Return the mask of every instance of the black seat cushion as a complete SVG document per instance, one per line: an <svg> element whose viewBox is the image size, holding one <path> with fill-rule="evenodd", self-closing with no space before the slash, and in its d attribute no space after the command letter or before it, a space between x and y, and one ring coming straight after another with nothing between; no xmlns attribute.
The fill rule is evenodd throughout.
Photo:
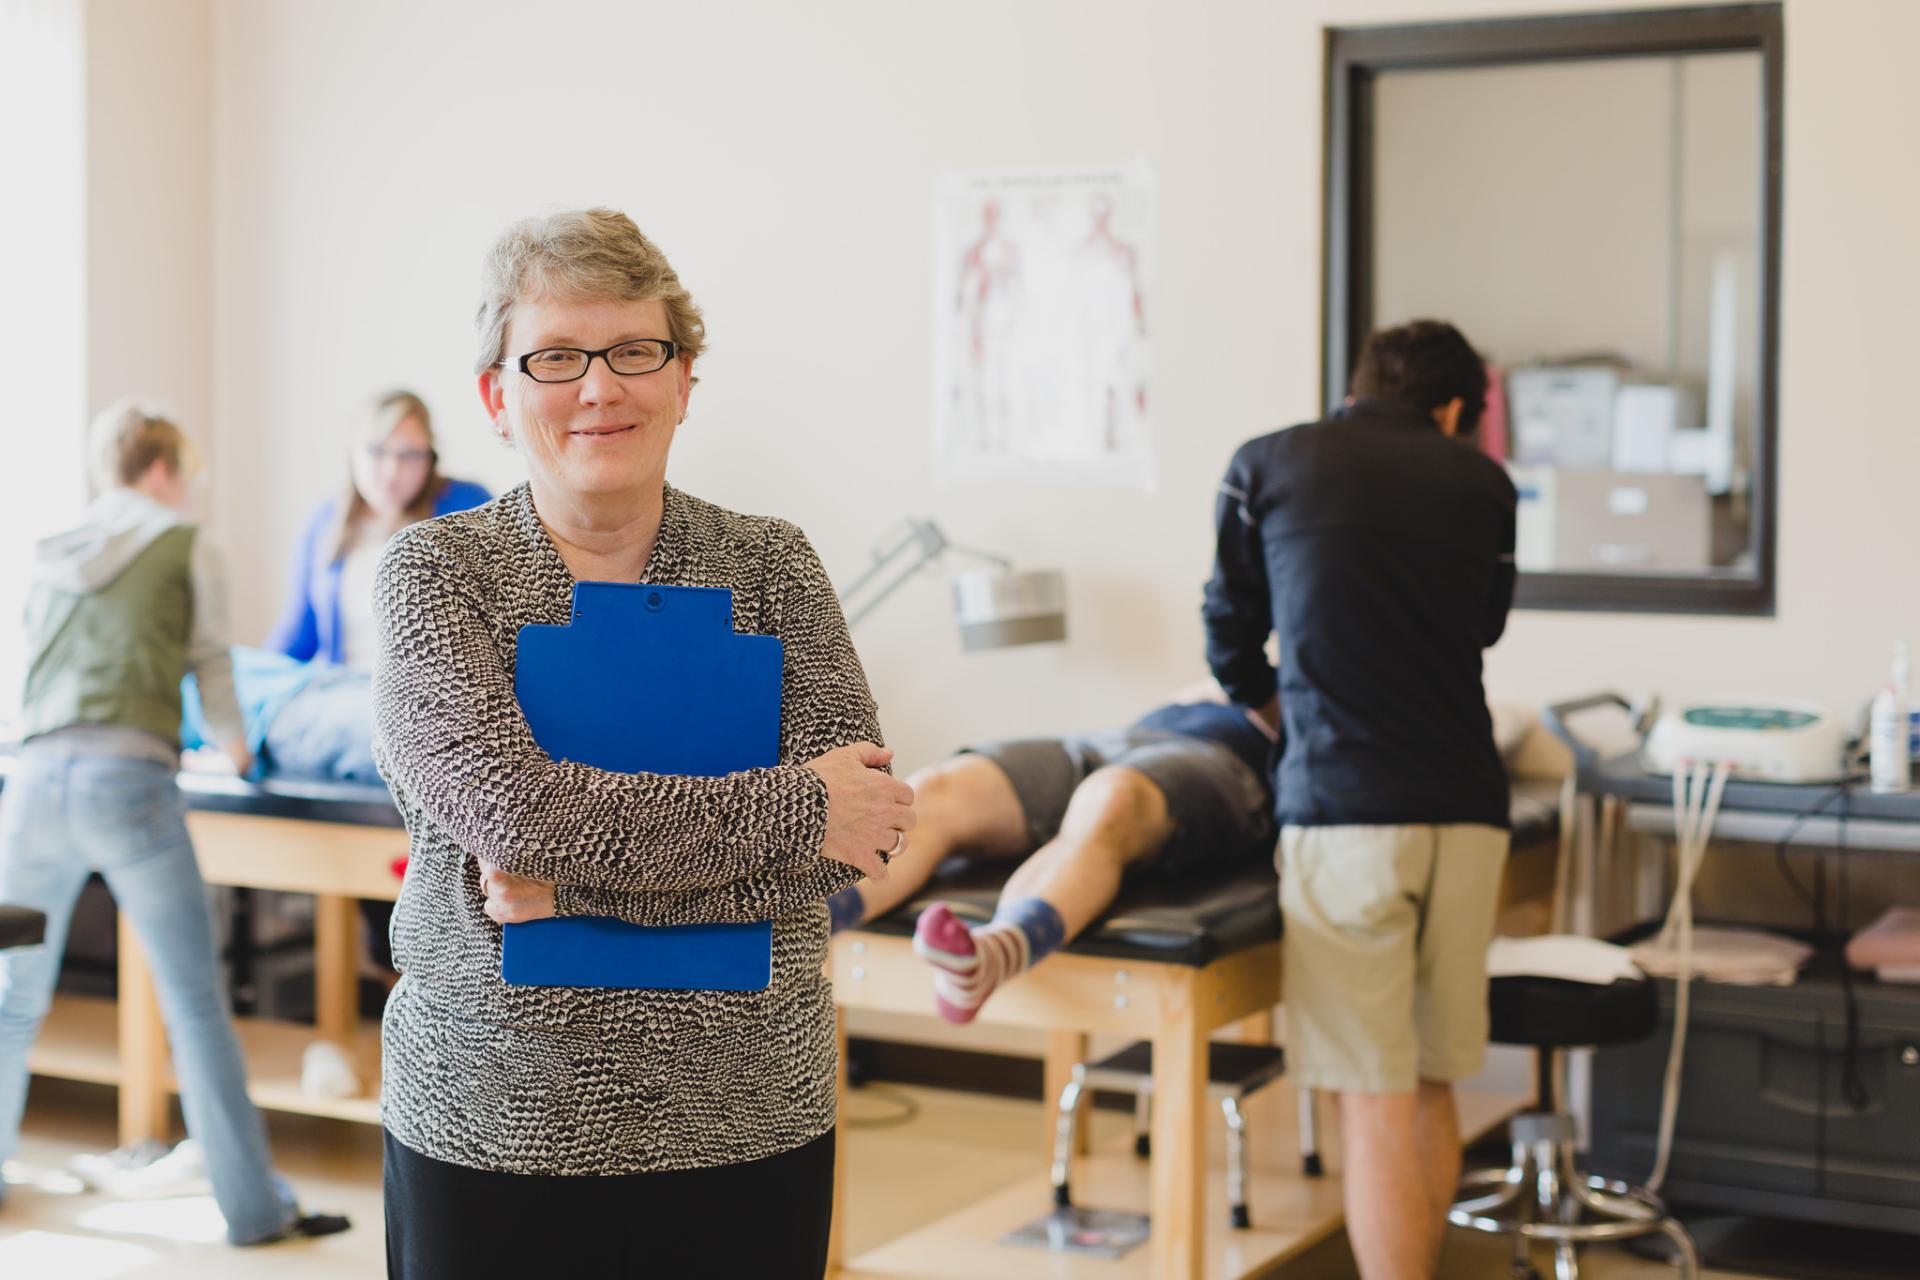
<svg viewBox="0 0 1920 1280"><path fill-rule="evenodd" d="M0 949L38 944L44 940L46 917L41 911L18 906L0 904Z"/></svg>
<svg viewBox="0 0 1920 1280"><path fill-rule="evenodd" d="M231 775L182 773L179 780L190 809L299 820L397 828L405 825L387 788L382 785L335 781L269 778L262 782L246 782Z"/></svg>
<svg viewBox="0 0 1920 1280"><path fill-rule="evenodd" d="M378 784L273 778L253 783L229 774L182 772L177 778L189 809L254 816L396 828L405 826L387 787ZM7 776L18 767L16 756L0 753L0 792L4 791Z"/></svg>
<svg viewBox="0 0 1920 1280"><path fill-rule="evenodd" d="M1221 956L1280 937L1276 874L1260 865L1226 878L1180 883L1149 876L1129 877L1112 909L1065 949L1075 954L1202 967ZM1013 862L955 858L943 863L925 889L905 906L862 927L883 934L910 934L921 911L936 902L945 902L962 918L977 923L990 919Z"/></svg>
<svg viewBox="0 0 1920 1280"><path fill-rule="evenodd" d="M1148 871L1128 876L1112 909L1065 949L1073 954L1200 967L1243 949L1279 938L1281 931L1276 872L1265 861L1228 876L1178 882ZM979 922L990 918L1014 862L955 859L943 864L927 887L908 904L863 928L885 934L910 934L921 910L937 901L946 901L960 917ZM1516 849L1558 838L1557 783L1515 783L1512 803L1513 845Z"/></svg>
<svg viewBox="0 0 1920 1280"><path fill-rule="evenodd" d="M1619 980L1605 986L1556 978L1520 975L1496 977L1490 983L1491 1040L1496 1043L1558 1048L1630 1043L1651 1036L1658 1023L1656 984L1645 979Z"/></svg>

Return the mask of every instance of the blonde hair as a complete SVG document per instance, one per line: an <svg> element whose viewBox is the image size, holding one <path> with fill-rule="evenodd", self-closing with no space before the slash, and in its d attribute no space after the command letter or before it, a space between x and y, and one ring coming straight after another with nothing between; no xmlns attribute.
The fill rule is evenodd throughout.
<svg viewBox="0 0 1920 1280"><path fill-rule="evenodd" d="M602 208L558 212L519 221L508 227L490 250L483 266L481 300L475 317L480 341L475 373L483 373L505 358L505 335L514 303L546 295L568 300L662 301L666 306L669 334L680 355L692 361L705 349L705 325L700 311L664 255L623 212Z"/></svg>
<svg viewBox="0 0 1920 1280"><path fill-rule="evenodd" d="M434 441L430 412L422 398L409 390L395 389L372 398L361 430L355 434L353 449L385 441L405 420L417 420L432 450ZM334 517L324 544L328 549L327 563L336 562L348 553L371 512L356 483L350 458L346 479L334 503ZM407 524L431 517L434 503L447 484L439 472L436 452L419 489L404 510Z"/></svg>
<svg viewBox="0 0 1920 1280"><path fill-rule="evenodd" d="M130 396L114 402L93 419L88 431L88 457L91 480L99 491L134 485L159 461L174 475L183 475L198 461L184 432L159 408Z"/></svg>

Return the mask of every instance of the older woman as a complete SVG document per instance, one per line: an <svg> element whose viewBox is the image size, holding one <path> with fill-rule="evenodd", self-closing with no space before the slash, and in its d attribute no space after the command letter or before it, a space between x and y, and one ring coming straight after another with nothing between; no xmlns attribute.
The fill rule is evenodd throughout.
<svg viewBox="0 0 1920 1280"><path fill-rule="evenodd" d="M496 431L524 456L530 482L483 507L404 529L389 547L376 578L378 755L411 833L412 855L396 915L395 954L403 976L386 1009L384 1047L389 1265L392 1275L548 1274L799 1277L821 1274L830 1212L835 1084L834 1010L823 970L829 895L883 869L914 823L911 789L886 775L874 705L831 586L810 544L793 524L721 510L664 483L669 448L686 411L704 331L699 313L666 260L624 214L590 209L514 225L488 257L480 312L479 390ZM516 636L522 625L567 623L578 579L731 587L736 630L779 636L785 647L780 765L714 778L612 773L550 759L535 743L513 693ZM648 925L773 920L772 980L762 991L619 990L508 986L500 980L500 923L592 914Z"/></svg>

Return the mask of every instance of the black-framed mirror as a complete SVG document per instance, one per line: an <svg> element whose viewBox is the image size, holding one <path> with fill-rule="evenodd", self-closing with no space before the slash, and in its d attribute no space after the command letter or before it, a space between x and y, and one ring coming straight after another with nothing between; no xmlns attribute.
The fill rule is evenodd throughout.
<svg viewBox="0 0 1920 1280"><path fill-rule="evenodd" d="M1764 615L1774 612L1777 520L1777 394L1781 157L1782 27L1777 3L1328 30L1323 402L1338 404L1361 340L1373 327L1430 315L1455 321L1490 362L1490 405L1477 444L1509 467L1520 495L1518 605L1540 608Z"/></svg>

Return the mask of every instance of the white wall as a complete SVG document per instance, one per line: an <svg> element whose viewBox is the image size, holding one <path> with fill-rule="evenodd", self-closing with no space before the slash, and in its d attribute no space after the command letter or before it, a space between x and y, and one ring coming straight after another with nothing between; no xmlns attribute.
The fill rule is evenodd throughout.
<svg viewBox="0 0 1920 1280"><path fill-rule="evenodd" d="M537 23L523 4L466 5L463 24L387 6L224 5L219 11L220 340L223 466L264 480L228 517L253 530L251 574L273 582L303 508L339 464L342 427L359 395L390 380L417 381L440 413L452 465L504 484L519 470L483 433L471 387L472 311L480 253L508 219L553 204L601 201L628 209L666 249L706 310L714 343L671 469L676 484L728 505L789 515L807 528L837 576L852 577L875 537L904 512L936 513L954 539L1069 571L1074 644L962 659L939 579L917 582L859 634L891 735L911 763L969 737L1119 719L1200 670L1198 616L1212 489L1236 436L1310 408L1315 299L1288 291L1276 310L1269 283L1312 265L1313 243L1288 246L1273 234L1272 212L1294 193L1312 203L1317 142L1309 129L1257 147L1252 125L1284 116L1267 69L1278 37L1251 8L1225 32L1143 5L751 5L698 9L658 4L563 5ZM935 494L928 439L930 232L934 179L949 168L1119 162L1145 152L1165 185L1156 327L1162 492L967 489Z"/></svg>
<svg viewBox="0 0 1920 1280"><path fill-rule="evenodd" d="M214 369L221 357L212 344L213 291L212 26L208 0L86 0L87 154L87 389L91 412L126 394L136 394L170 408L190 435L206 445L213 416Z"/></svg>
<svg viewBox="0 0 1920 1280"><path fill-rule="evenodd" d="M6 436L15 463L0 480L0 727L17 708L24 656L17 620L27 584L30 540L72 523L87 497L83 443L86 421L107 403L131 392L168 407L197 441L208 444L212 422L212 41L211 11L205 0L7 0L0 17L0 113L8 122L0 163L10 180L0 230L17 253L0 341L14 386L13 421Z"/></svg>
<svg viewBox="0 0 1920 1280"><path fill-rule="evenodd" d="M1738 379L1744 432L1757 381L1762 82L1761 55L1750 52L1396 73L1381 78L1375 94L1375 315L1383 324L1435 313L1456 320L1491 361L1506 367L1568 355L1602 352L1624 355L1646 376L1673 376L1703 387L1708 373L1709 283L1714 256L1731 251L1739 265Z"/></svg>
<svg viewBox="0 0 1920 1280"><path fill-rule="evenodd" d="M1405 72L1381 77L1376 92L1375 315L1381 324L1438 314L1454 319L1488 358L1506 367L1567 354L1613 350L1652 370L1666 364L1670 140L1674 109L1670 59L1636 60ZM1761 108L1757 91L1746 100L1750 133Z"/></svg>
<svg viewBox="0 0 1920 1280"><path fill-rule="evenodd" d="M362 395L395 381L416 384L435 406L452 470L504 486L519 467L486 438L471 389L471 312L480 253L508 219L545 207L599 201L627 209L666 249L708 313L714 344L672 467L676 483L718 502L799 520L840 578L858 571L872 537L903 512L936 514L955 538L1069 572L1074 639L1066 646L961 657L932 578L891 602L857 636L903 762L916 765L969 738L1116 720L1197 672L1212 486L1241 438L1314 413L1318 396L1323 25L1592 8L1562 0L1468 4L1442 0L1219 0L1201 7L1071 1L906 5L883 1L643 3L401 5L214 1L212 389L225 531L252 595L240 607L249 634L266 629L297 523L343 466L343 434ZM1900 523L1920 462L1905 379L1920 281L1920 171L1901 161L1920 132L1920 96L1904 63L1920 36L1920 6L1896 0L1789 0L1788 22L1779 617L1755 620L1522 613L1489 663L1497 690L1538 699L1605 684L1690 692L1791 690L1850 709L1872 689L1894 634L1920 635L1908 540L1865 535ZM1147 156L1162 182L1153 314L1159 492L934 488L927 426L931 202L935 177L953 169L1109 164Z"/></svg>
<svg viewBox="0 0 1920 1280"><path fill-rule="evenodd" d="M11 737L10 725L19 708L26 641L17 621L29 590L32 540L71 522L84 500L78 425L86 416L85 365L85 25L79 0L0 0L0 121L33 121L33 126L0 130L0 171L30 181L33 199L0 199L0 242L33 248L14 257L8 277L11 298L31 300L0 309L0 350L9 354L12 424L5 435L11 465L0 468L0 650L0 741Z"/></svg>

